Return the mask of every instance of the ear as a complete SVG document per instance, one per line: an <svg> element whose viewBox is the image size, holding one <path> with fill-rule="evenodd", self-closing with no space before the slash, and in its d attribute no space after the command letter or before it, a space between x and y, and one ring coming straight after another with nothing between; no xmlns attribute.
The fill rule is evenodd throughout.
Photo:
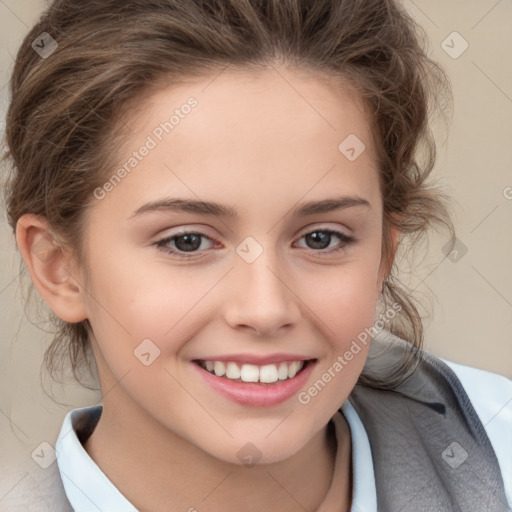
<svg viewBox="0 0 512 512"><path fill-rule="evenodd" d="M379 266L377 289L381 291L383 289L383 285L386 278L390 273L394 260L398 244L400 232L397 227L389 227L390 247L389 254L382 254L381 259L380 268Z"/></svg>
<svg viewBox="0 0 512 512"><path fill-rule="evenodd" d="M71 269L71 260L69 251L55 240L48 222L44 218L31 214L25 214L18 220L16 228L16 238L18 247L30 273L33 284L40 294L58 317L67 322L74 323L79 322L87 318L82 286L73 277L77 271Z"/></svg>

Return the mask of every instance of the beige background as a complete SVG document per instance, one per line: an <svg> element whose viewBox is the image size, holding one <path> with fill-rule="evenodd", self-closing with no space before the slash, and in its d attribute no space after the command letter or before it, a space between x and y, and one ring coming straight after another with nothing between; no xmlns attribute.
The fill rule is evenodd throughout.
<svg viewBox="0 0 512 512"><path fill-rule="evenodd" d="M427 31L431 42L430 54L445 67L451 79L455 100L453 121L449 129L438 132L444 144L440 147L435 173L441 185L454 199L454 219L460 243L457 262L445 256L442 249L445 241L441 235L432 239L421 262L408 281L418 294L433 294L432 313L425 320L427 349L447 359L512 377L512 113L512 2L508 0L405 0L406 7ZM0 224L0 434L0 511L5 497L22 481L41 471L29 454L45 441L53 446L65 414L71 408L98 403L101 395L70 383L52 386L61 406L43 393L39 378L41 357L50 337L26 320L18 276L19 259L2 209ZM45 5L42 0L0 0L0 106L3 131L8 89L6 85L16 50L27 30ZM441 43L452 46L451 53L461 50L463 42L453 31L457 31L470 46L458 59L447 54ZM7 463L12 470L4 471Z"/></svg>

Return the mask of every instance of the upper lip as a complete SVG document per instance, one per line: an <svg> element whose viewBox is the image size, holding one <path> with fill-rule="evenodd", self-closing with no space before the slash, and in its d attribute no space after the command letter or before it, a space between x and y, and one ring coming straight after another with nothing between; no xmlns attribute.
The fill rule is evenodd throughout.
<svg viewBox="0 0 512 512"><path fill-rule="evenodd" d="M315 358L294 354L281 353L269 355L253 355L245 353L243 354L234 354L210 356L194 359L197 360L210 361L233 362L244 364L251 364L261 366L268 364L275 364L288 361L305 361Z"/></svg>

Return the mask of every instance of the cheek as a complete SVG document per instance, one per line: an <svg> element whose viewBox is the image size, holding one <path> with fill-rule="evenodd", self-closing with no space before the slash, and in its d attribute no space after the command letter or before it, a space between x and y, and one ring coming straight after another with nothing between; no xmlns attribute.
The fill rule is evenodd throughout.
<svg viewBox="0 0 512 512"><path fill-rule="evenodd" d="M378 259L359 257L339 267L333 267L320 271L313 272L310 279L304 281L303 295L304 301L318 317L323 321L318 323L324 326L323 330L327 338L342 343L350 336L356 336L363 329L373 324L380 293L377 289Z"/></svg>
<svg viewBox="0 0 512 512"><path fill-rule="evenodd" d="M375 283L377 273L375 264L359 260L331 272L324 280L325 286L321 286L322 280L317 281L317 286L308 288L308 305L316 315L315 327L320 331L327 342L327 348L317 370L317 377L310 387L303 389L297 398L300 405L305 407L314 418L334 413L348 396L359 378L365 364L371 340L371 329L374 323L379 295Z"/></svg>
<svg viewBox="0 0 512 512"><path fill-rule="evenodd" d="M102 258L101 264L98 260L93 278L90 283L88 305L89 317L96 339L105 350L112 353L133 355L133 351L144 339L150 339L163 351L177 352L188 336L192 336L194 325L200 324L204 316L205 298L212 287L218 280L218 276L211 272L182 267L169 272L169 266L161 265L144 265L139 261L129 261L126 257L117 259L112 253L110 258Z"/></svg>

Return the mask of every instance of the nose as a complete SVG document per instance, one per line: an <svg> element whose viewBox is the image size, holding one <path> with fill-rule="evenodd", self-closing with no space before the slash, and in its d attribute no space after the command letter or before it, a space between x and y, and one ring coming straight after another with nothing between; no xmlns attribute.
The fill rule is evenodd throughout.
<svg viewBox="0 0 512 512"><path fill-rule="evenodd" d="M280 330L290 329L297 324L300 316L299 299L295 293L289 277L290 273L282 271L283 265L277 265L277 259L269 256L270 251L264 251L254 262L248 263L237 256L234 271L230 273L231 286L229 296L224 305L224 319L234 329L251 332L260 336L273 336L278 335Z"/></svg>

